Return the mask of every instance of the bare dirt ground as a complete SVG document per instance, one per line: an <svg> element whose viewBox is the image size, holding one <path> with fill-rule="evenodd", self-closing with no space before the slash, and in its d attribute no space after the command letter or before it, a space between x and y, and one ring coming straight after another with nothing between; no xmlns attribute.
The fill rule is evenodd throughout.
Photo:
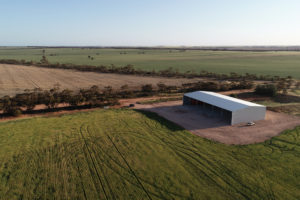
<svg viewBox="0 0 300 200"><path fill-rule="evenodd" d="M242 145L262 142L280 134L284 130L293 128L300 124L300 118L298 117L270 111L267 111L265 120L257 121L255 126L247 126L242 124L231 126L220 120L210 116L205 116L200 110L190 106L182 106L182 101L175 101L171 102L166 102L148 105L136 105L136 109L148 110L156 113L177 124L199 136L226 144L238 144Z"/></svg>
<svg viewBox="0 0 300 200"><path fill-rule="evenodd" d="M102 88L106 86L111 86L115 89L119 89L122 85L127 84L131 88L137 88L144 84L151 84L155 86L157 83L162 82L168 85L180 85L184 83L196 82L202 79L167 78L153 77L147 77L128 75L109 74L105 73L85 72L81 72L69 70L59 69L40 68L32 66L9 65L5 64L0 64L0 97L7 95L13 95L18 93L22 93L26 89L32 89L36 88L47 89L53 88L54 84L59 83L62 89L69 89L76 90L82 88L88 88L94 85L96 85Z"/></svg>

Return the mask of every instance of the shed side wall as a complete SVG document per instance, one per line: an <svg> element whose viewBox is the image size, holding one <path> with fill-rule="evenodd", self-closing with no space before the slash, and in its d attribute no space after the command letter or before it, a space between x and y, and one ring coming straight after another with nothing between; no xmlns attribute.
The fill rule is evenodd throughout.
<svg viewBox="0 0 300 200"><path fill-rule="evenodd" d="M244 123L261 120L265 119L266 109L266 107L249 107L244 109L238 110L232 113L232 125L240 123Z"/></svg>

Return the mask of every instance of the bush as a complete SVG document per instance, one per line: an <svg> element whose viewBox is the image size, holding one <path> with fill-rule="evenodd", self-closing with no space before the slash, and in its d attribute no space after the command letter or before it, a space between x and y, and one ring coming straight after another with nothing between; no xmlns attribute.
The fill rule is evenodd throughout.
<svg viewBox="0 0 300 200"><path fill-rule="evenodd" d="M238 95L234 93L229 95L231 96L230 97L238 98Z"/></svg>
<svg viewBox="0 0 300 200"><path fill-rule="evenodd" d="M263 85L257 85L255 89L255 93L261 95L270 96L272 97L276 95L277 93L277 87L273 84L265 84Z"/></svg>
<svg viewBox="0 0 300 200"><path fill-rule="evenodd" d="M22 113L21 109L16 107L12 107L8 109L7 109L5 113L6 113L12 116L16 117L21 115Z"/></svg>
<svg viewBox="0 0 300 200"><path fill-rule="evenodd" d="M142 92L147 93L152 93L153 91L153 89L152 84L145 84L147 85L143 85L142 88Z"/></svg>

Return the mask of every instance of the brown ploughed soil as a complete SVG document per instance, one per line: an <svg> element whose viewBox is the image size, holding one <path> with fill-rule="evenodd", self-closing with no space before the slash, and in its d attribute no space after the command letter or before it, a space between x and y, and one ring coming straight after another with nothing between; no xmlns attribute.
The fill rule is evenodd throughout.
<svg viewBox="0 0 300 200"><path fill-rule="evenodd" d="M81 88L88 88L94 85L96 85L102 88L106 86L111 86L115 89L119 89L122 85L127 84L131 89L138 88L142 85L149 84L156 86L157 83L162 82L168 85L180 85L183 83L189 83L202 80L198 78L193 79L179 78L150 77L129 75L112 74L106 73L84 72L70 70L58 69L42 68L31 66L10 65L4 64L0 64L0 96L10 95L14 95L18 93L22 93L26 89L33 89L35 88L48 89L52 88L55 84L59 83L61 89L66 89L77 90Z"/></svg>

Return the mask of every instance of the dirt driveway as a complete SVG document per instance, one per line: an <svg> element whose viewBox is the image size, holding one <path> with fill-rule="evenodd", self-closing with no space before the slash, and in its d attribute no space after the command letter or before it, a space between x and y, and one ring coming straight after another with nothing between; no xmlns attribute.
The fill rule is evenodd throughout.
<svg viewBox="0 0 300 200"><path fill-rule="evenodd" d="M172 102L166 102L148 105L142 105L136 104L136 109L141 109L154 112L179 125L193 133L202 137L227 144L249 144L262 142L280 134L284 130L293 128L300 124L300 118L298 117L270 111L267 111L265 120L257 121L255 126L246 126L242 124L231 126L220 120L204 114L198 109L196 109L192 106L182 106L182 101L174 101Z"/></svg>

